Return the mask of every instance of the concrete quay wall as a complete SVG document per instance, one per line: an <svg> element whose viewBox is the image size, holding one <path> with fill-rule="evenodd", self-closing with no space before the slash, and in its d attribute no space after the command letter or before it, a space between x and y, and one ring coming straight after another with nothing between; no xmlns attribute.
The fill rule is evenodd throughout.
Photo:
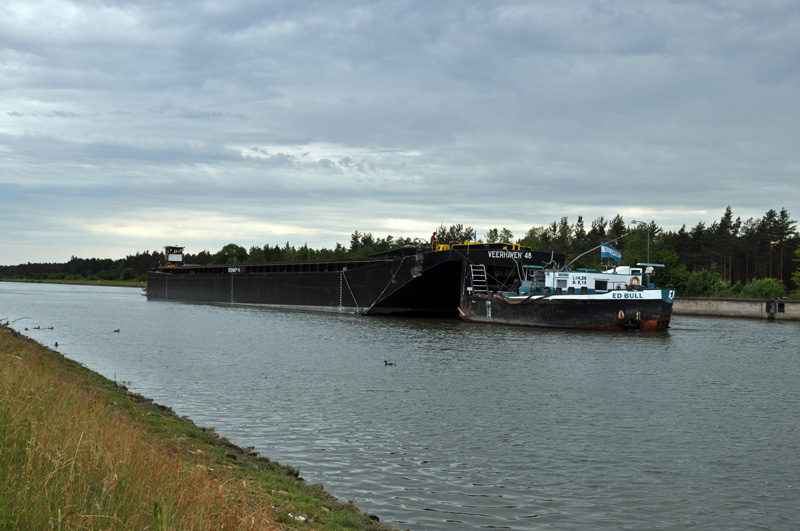
<svg viewBox="0 0 800 531"><path fill-rule="evenodd" d="M776 300L751 300L729 299L704 299L676 298L673 305L673 315L694 315L767 319L800 321L800 301Z"/></svg>

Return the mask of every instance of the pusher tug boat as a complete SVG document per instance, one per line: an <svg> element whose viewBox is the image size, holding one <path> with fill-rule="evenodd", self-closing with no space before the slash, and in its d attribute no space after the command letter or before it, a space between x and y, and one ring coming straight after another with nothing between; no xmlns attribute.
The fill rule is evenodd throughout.
<svg viewBox="0 0 800 531"><path fill-rule="evenodd" d="M651 279L656 267L664 267L660 264L640 263L639 267L619 266L599 272L595 270L567 270L556 265L520 265L521 277L509 291L491 289L494 285L482 263L465 264L459 313L464 321L474 322L576 329L666 331L669 325L676 290L656 288ZM618 251L602 243L604 257L621 258Z"/></svg>

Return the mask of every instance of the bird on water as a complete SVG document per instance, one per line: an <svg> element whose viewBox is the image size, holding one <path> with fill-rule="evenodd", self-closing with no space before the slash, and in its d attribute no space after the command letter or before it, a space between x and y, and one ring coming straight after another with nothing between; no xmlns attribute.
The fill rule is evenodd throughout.
<svg viewBox="0 0 800 531"><path fill-rule="evenodd" d="M384 362L385 366L394 366L397 365L393 362L388 362L386 359Z"/></svg>

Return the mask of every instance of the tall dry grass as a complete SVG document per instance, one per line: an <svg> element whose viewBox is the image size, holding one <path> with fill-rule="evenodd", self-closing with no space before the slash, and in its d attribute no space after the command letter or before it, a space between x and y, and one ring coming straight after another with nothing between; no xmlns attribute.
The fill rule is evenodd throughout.
<svg viewBox="0 0 800 531"><path fill-rule="evenodd" d="M245 482L223 481L215 477L211 463L194 453L189 460L180 458L180 448L165 441L158 445L104 393L91 387L53 366L53 360L43 357L36 346L24 341L17 340L4 343L0 356L0 520L6 529L107 529L279 529L269 495L255 501Z"/></svg>
<svg viewBox="0 0 800 531"><path fill-rule="evenodd" d="M321 495L321 491L281 472L265 480L263 475L255 479L219 460L212 449L202 450L193 437L181 429L160 435L145 427L149 412L123 402L124 392L105 390L100 377L4 327L0 327L0 529L78 529L185 530L314 528L353 529L380 528L352 507ZM301 514L316 514L316 517L298 518Z"/></svg>

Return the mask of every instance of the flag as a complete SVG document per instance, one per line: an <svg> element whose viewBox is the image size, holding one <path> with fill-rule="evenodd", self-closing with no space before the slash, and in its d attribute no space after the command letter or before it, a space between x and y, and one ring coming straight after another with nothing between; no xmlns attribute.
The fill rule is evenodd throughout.
<svg viewBox="0 0 800 531"><path fill-rule="evenodd" d="M620 251L613 247L605 243L601 242L601 258L611 258L620 264L622 256Z"/></svg>
<svg viewBox="0 0 800 531"><path fill-rule="evenodd" d="M477 242L477 231L475 230L473 234L473 242Z"/></svg>

